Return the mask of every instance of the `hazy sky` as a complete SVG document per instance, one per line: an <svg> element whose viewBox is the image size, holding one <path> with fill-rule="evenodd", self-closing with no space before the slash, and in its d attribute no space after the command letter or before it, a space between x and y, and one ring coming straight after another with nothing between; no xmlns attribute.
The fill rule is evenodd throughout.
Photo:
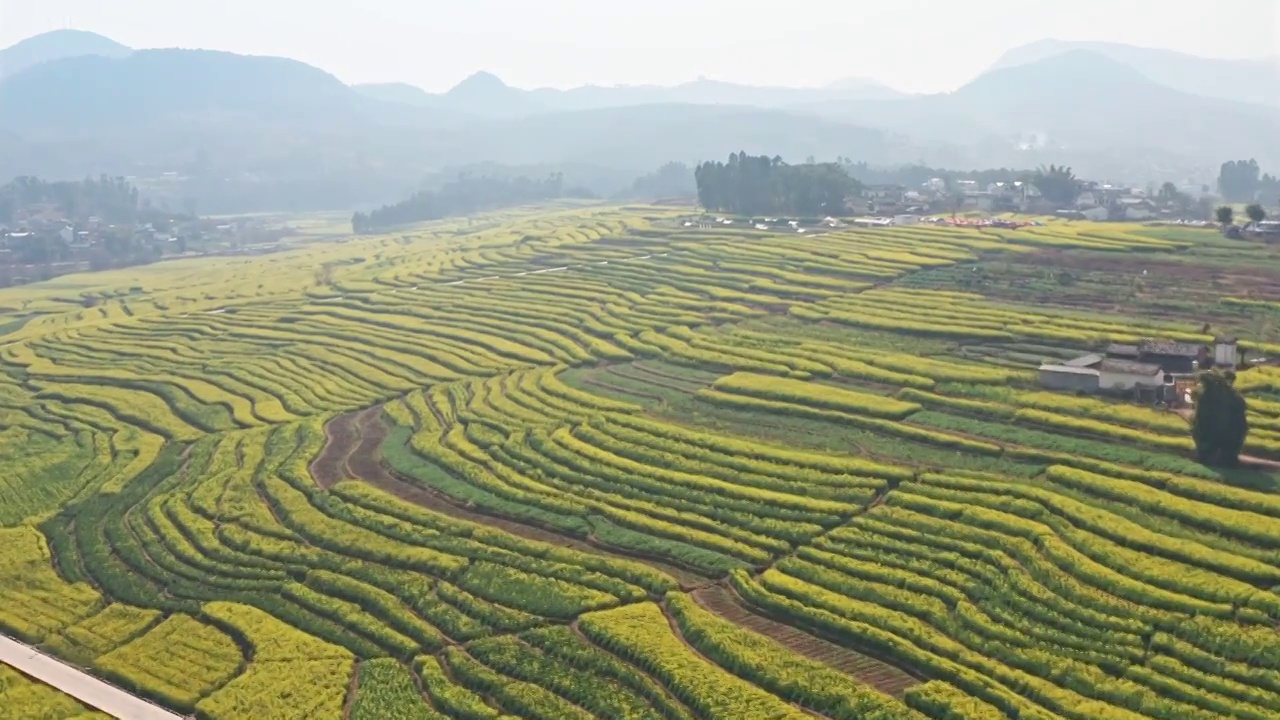
<svg viewBox="0 0 1280 720"><path fill-rule="evenodd" d="M292 57L326 69L348 82L402 81L441 91L477 70L490 70L517 87L682 82L699 76L758 84L818 85L849 76L871 77L906 91L952 90L981 72L1008 48L1043 38L1115 41L1218 57L1258 57L1280 53L1280 0L757 0L281 0L0 0L0 47L60 26L96 31L133 47L193 47Z"/></svg>

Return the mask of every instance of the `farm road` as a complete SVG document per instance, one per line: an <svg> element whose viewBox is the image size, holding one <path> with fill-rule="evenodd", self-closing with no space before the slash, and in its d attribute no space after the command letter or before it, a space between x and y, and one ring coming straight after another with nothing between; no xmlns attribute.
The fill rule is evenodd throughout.
<svg viewBox="0 0 1280 720"><path fill-rule="evenodd" d="M182 720L182 716L157 706L21 643L0 635L0 661L27 675L55 688L75 698L85 705L99 710L122 720Z"/></svg>

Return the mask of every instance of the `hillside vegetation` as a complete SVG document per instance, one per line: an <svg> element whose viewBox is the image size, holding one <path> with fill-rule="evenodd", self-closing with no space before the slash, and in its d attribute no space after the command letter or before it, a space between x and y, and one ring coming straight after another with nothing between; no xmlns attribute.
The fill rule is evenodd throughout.
<svg viewBox="0 0 1280 720"><path fill-rule="evenodd" d="M699 230L664 208L596 206L515 210L253 257L189 259L0 291L0 604L2 630L180 712L208 720L305 718L762 720L780 718L1273 719L1280 711L1280 501L1273 474L1198 464L1185 420L1148 407L1041 391L1033 373L1040 362L1147 336L1202 342L1215 333L1239 333L1256 353L1279 352L1280 266L1272 249L1199 232L1062 222L1015 231L923 227L780 234L737 224ZM1241 374L1252 426L1246 453L1280 459L1280 372L1263 368ZM53 701L34 696L15 706L20 717Z"/></svg>

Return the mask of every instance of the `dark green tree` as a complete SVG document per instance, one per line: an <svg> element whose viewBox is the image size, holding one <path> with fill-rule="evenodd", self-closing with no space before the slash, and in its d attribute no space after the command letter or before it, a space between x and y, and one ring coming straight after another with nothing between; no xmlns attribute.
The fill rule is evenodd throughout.
<svg viewBox="0 0 1280 720"><path fill-rule="evenodd" d="M525 176L513 177L499 177L461 173L458 177L430 190L423 190L398 203L381 207L368 213L357 212L352 215L353 232L360 233L442 218L449 216L456 216L568 197L590 197L586 190L579 188L565 188L563 174L555 171L540 181Z"/></svg>
<svg viewBox="0 0 1280 720"><path fill-rule="evenodd" d="M1217 208L1215 212L1215 216L1218 223L1225 227L1232 224L1234 219L1234 211L1232 207L1223 205Z"/></svg>
<svg viewBox="0 0 1280 720"><path fill-rule="evenodd" d="M1187 215L1195 203L1189 195L1179 190L1173 182L1165 182L1158 191L1157 198L1163 206L1174 211L1180 215Z"/></svg>
<svg viewBox="0 0 1280 720"><path fill-rule="evenodd" d="M1260 168L1256 160L1242 161L1225 162L1221 167L1218 182L1219 191L1227 202L1251 202L1256 198L1262 183Z"/></svg>
<svg viewBox="0 0 1280 720"><path fill-rule="evenodd" d="M1252 223L1259 223L1265 220L1267 216L1265 209L1258 203L1247 205L1246 214Z"/></svg>
<svg viewBox="0 0 1280 720"><path fill-rule="evenodd" d="M683 163L672 162L664 165L655 171L636 178L629 189L618 194L617 199L634 200L656 200L692 196L696 191L696 187L693 169Z"/></svg>
<svg viewBox="0 0 1280 720"><path fill-rule="evenodd" d="M1080 184L1070 167L1050 165L1039 169L1032 177L1032 183L1041 193L1045 199L1057 205L1064 206L1073 204L1079 195Z"/></svg>
<svg viewBox="0 0 1280 720"><path fill-rule="evenodd" d="M1238 464L1238 459L1248 433L1247 404L1244 398L1234 387L1234 373L1214 371L1201 375L1192 427L1192 433L1199 460L1205 464L1232 467Z"/></svg>
<svg viewBox="0 0 1280 720"><path fill-rule="evenodd" d="M698 165L694 174L700 204L708 210L743 215L785 215L812 217L843 214L846 200L860 191L861 185L849 176L844 167L835 163L807 163L803 165L787 165L780 157L750 156L745 153L730 154L728 163L706 162Z"/></svg>

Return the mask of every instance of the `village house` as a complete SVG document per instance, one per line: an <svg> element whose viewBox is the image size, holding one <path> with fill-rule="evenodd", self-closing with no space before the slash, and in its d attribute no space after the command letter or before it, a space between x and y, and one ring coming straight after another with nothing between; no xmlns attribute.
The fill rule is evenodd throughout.
<svg viewBox="0 0 1280 720"><path fill-rule="evenodd" d="M873 204L877 206L895 207L903 204L906 191L905 186L894 184L869 185L864 191L864 196Z"/></svg>
<svg viewBox="0 0 1280 720"><path fill-rule="evenodd" d="M1251 223L1243 229L1242 234L1251 237L1267 241L1280 241L1280 221L1271 221L1266 220L1256 223Z"/></svg>
<svg viewBox="0 0 1280 720"><path fill-rule="evenodd" d="M1100 373L1095 369L1087 367L1078 367L1065 364L1046 364L1039 368L1038 377L1040 385L1048 389L1063 392L1094 394L1100 390Z"/></svg>
<svg viewBox="0 0 1280 720"><path fill-rule="evenodd" d="M1044 363L1039 369L1038 378L1041 385L1050 390L1079 393L1133 393L1171 401L1177 396L1177 388L1193 380L1196 371L1214 366L1235 367L1241 360L1237 338L1221 336L1214 339L1213 347L1165 340L1145 339L1136 344L1113 343L1106 348L1104 354L1092 353L1059 363Z"/></svg>
<svg viewBox="0 0 1280 720"><path fill-rule="evenodd" d="M1138 389L1153 389L1162 387L1165 383L1165 372L1160 365L1126 360L1106 359L1101 361L1097 367L1099 375L1099 386L1103 391L1122 392Z"/></svg>
<svg viewBox="0 0 1280 720"><path fill-rule="evenodd" d="M1155 203L1144 197L1124 197L1119 199L1119 206L1124 215L1120 219L1131 221L1138 221L1150 219L1156 217L1158 209Z"/></svg>
<svg viewBox="0 0 1280 720"><path fill-rule="evenodd" d="M1111 359L1098 354L1090 354L1055 365L1049 364L1040 366L1039 377L1041 386L1055 390L1091 394L1100 392L1123 393L1138 391L1157 391L1166 384L1165 372L1160 365L1133 360Z"/></svg>
<svg viewBox="0 0 1280 720"><path fill-rule="evenodd" d="M1188 374L1211 365L1209 349L1202 345L1163 340L1145 339L1135 345L1111 344L1106 351L1108 358L1122 360L1129 360L1160 366L1167 374Z"/></svg>

